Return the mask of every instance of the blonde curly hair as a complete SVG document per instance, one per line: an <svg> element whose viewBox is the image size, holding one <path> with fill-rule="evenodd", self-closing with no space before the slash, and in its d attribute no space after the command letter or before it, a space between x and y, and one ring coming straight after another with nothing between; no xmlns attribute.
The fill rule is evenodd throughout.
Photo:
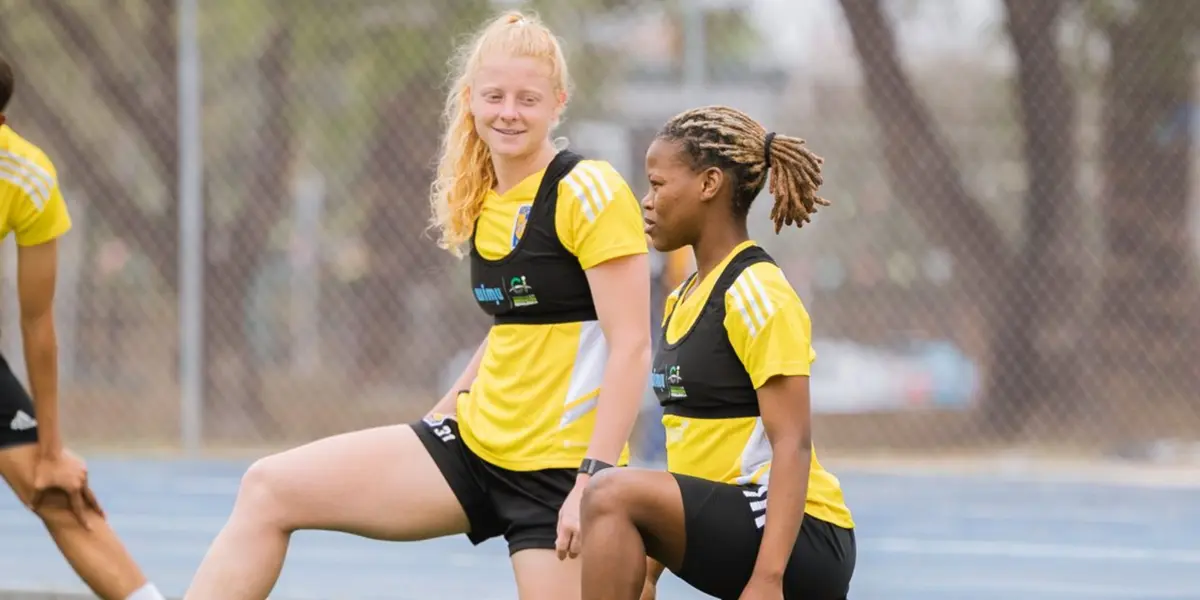
<svg viewBox="0 0 1200 600"><path fill-rule="evenodd" d="M432 228L440 231L438 245L458 257L464 256L463 246L470 239L487 191L495 185L496 177L489 149L477 133L470 108L471 82L484 57L499 56L527 57L545 61L559 96L565 98L570 86L567 64L559 39L534 14L508 11L488 23L467 43L460 47L454 59L453 81L446 98L443 115L445 129L430 198Z"/></svg>

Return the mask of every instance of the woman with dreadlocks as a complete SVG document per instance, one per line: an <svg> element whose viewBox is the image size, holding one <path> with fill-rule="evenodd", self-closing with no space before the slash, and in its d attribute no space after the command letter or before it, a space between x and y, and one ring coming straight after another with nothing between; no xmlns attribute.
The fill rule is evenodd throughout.
<svg viewBox="0 0 1200 600"><path fill-rule="evenodd" d="M751 204L767 183L775 202L771 215L777 233L786 225L802 226L826 200L818 197L822 159L807 149L802 139L771 133L741 111L719 106L690 110L670 119L649 148L645 164L651 189L643 201L647 233L657 250L666 252L691 245L698 270L667 298L660 346L650 379L664 410L669 472L624 468L606 470L591 480L583 498L583 600L632 600L652 598L664 566L696 589L723 600L837 600L846 598L856 559L854 524L837 478L819 464L811 442L809 373L815 354L811 346L811 322L802 302L768 254L748 238L747 217Z"/></svg>

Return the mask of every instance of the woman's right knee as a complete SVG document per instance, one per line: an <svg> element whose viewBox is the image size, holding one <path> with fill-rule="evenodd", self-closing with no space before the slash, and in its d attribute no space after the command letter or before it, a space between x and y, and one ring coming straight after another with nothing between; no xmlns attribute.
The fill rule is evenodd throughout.
<svg viewBox="0 0 1200 600"><path fill-rule="evenodd" d="M262 458L254 462L243 475L235 503L234 511L235 515L242 515L282 529L289 529L295 524L295 516L289 502L291 482L294 477L294 471L287 468L287 457L278 454Z"/></svg>

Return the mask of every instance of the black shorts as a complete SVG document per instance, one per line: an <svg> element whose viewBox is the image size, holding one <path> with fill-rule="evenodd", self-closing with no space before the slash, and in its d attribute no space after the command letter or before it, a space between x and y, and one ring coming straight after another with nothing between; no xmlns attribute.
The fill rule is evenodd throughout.
<svg viewBox="0 0 1200 600"><path fill-rule="evenodd" d="M698 590L722 600L737 600L752 574L762 537L765 514L766 488L736 486L675 474L683 500L687 543L682 568L676 575ZM856 560L855 532L806 515L784 575L784 596L786 600L846 600Z"/></svg>
<svg viewBox="0 0 1200 600"><path fill-rule="evenodd" d="M554 549L557 537L558 512L576 483L577 469L551 469L535 471L512 471L493 465L473 453L462 440L456 420L427 418L412 425L465 511L470 523L469 540L475 545L502 535L508 543L510 555L526 549Z"/></svg>
<svg viewBox="0 0 1200 600"><path fill-rule="evenodd" d="M16 377L6 359L0 356L0 449L21 445L36 443L38 439L37 424L32 400L29 394Z"/></svg>

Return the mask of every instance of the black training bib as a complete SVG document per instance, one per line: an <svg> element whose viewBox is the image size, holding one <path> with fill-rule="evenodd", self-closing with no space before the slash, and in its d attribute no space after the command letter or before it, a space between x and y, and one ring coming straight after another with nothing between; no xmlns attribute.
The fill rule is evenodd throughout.
<svg viewBox="0 0 1200 600"><path fill-rule="evenodd" d="M675 344L667 343L667 332L671 321L683 299L679 300L662 327L660 348L653 363L652 386L665 414L696 418L732 418L760 416L757 395L750 377L730 342L724 323L726 315L725 294L745 269L760 262L775 262L764 250L757 246L749 246L732 258L719 277L692 327ZM686 290L696 278L694 273L681 289Z"/></svg>
<svg viewBox="0 0 1200 600"><path fill-rule="evenodd" d="M582 159L581 155L565 150L557 154L545 171L529 213L525 231L509 254L497 260L485 259L476 249L474 232L470 242L470 259L472 290L477 303L484 312L493 317L495 324L548 324L591 321L597 319L595 308L587 277L576 256L566 249L559 239L555 224L558 204L558 184Z"/></svg>

